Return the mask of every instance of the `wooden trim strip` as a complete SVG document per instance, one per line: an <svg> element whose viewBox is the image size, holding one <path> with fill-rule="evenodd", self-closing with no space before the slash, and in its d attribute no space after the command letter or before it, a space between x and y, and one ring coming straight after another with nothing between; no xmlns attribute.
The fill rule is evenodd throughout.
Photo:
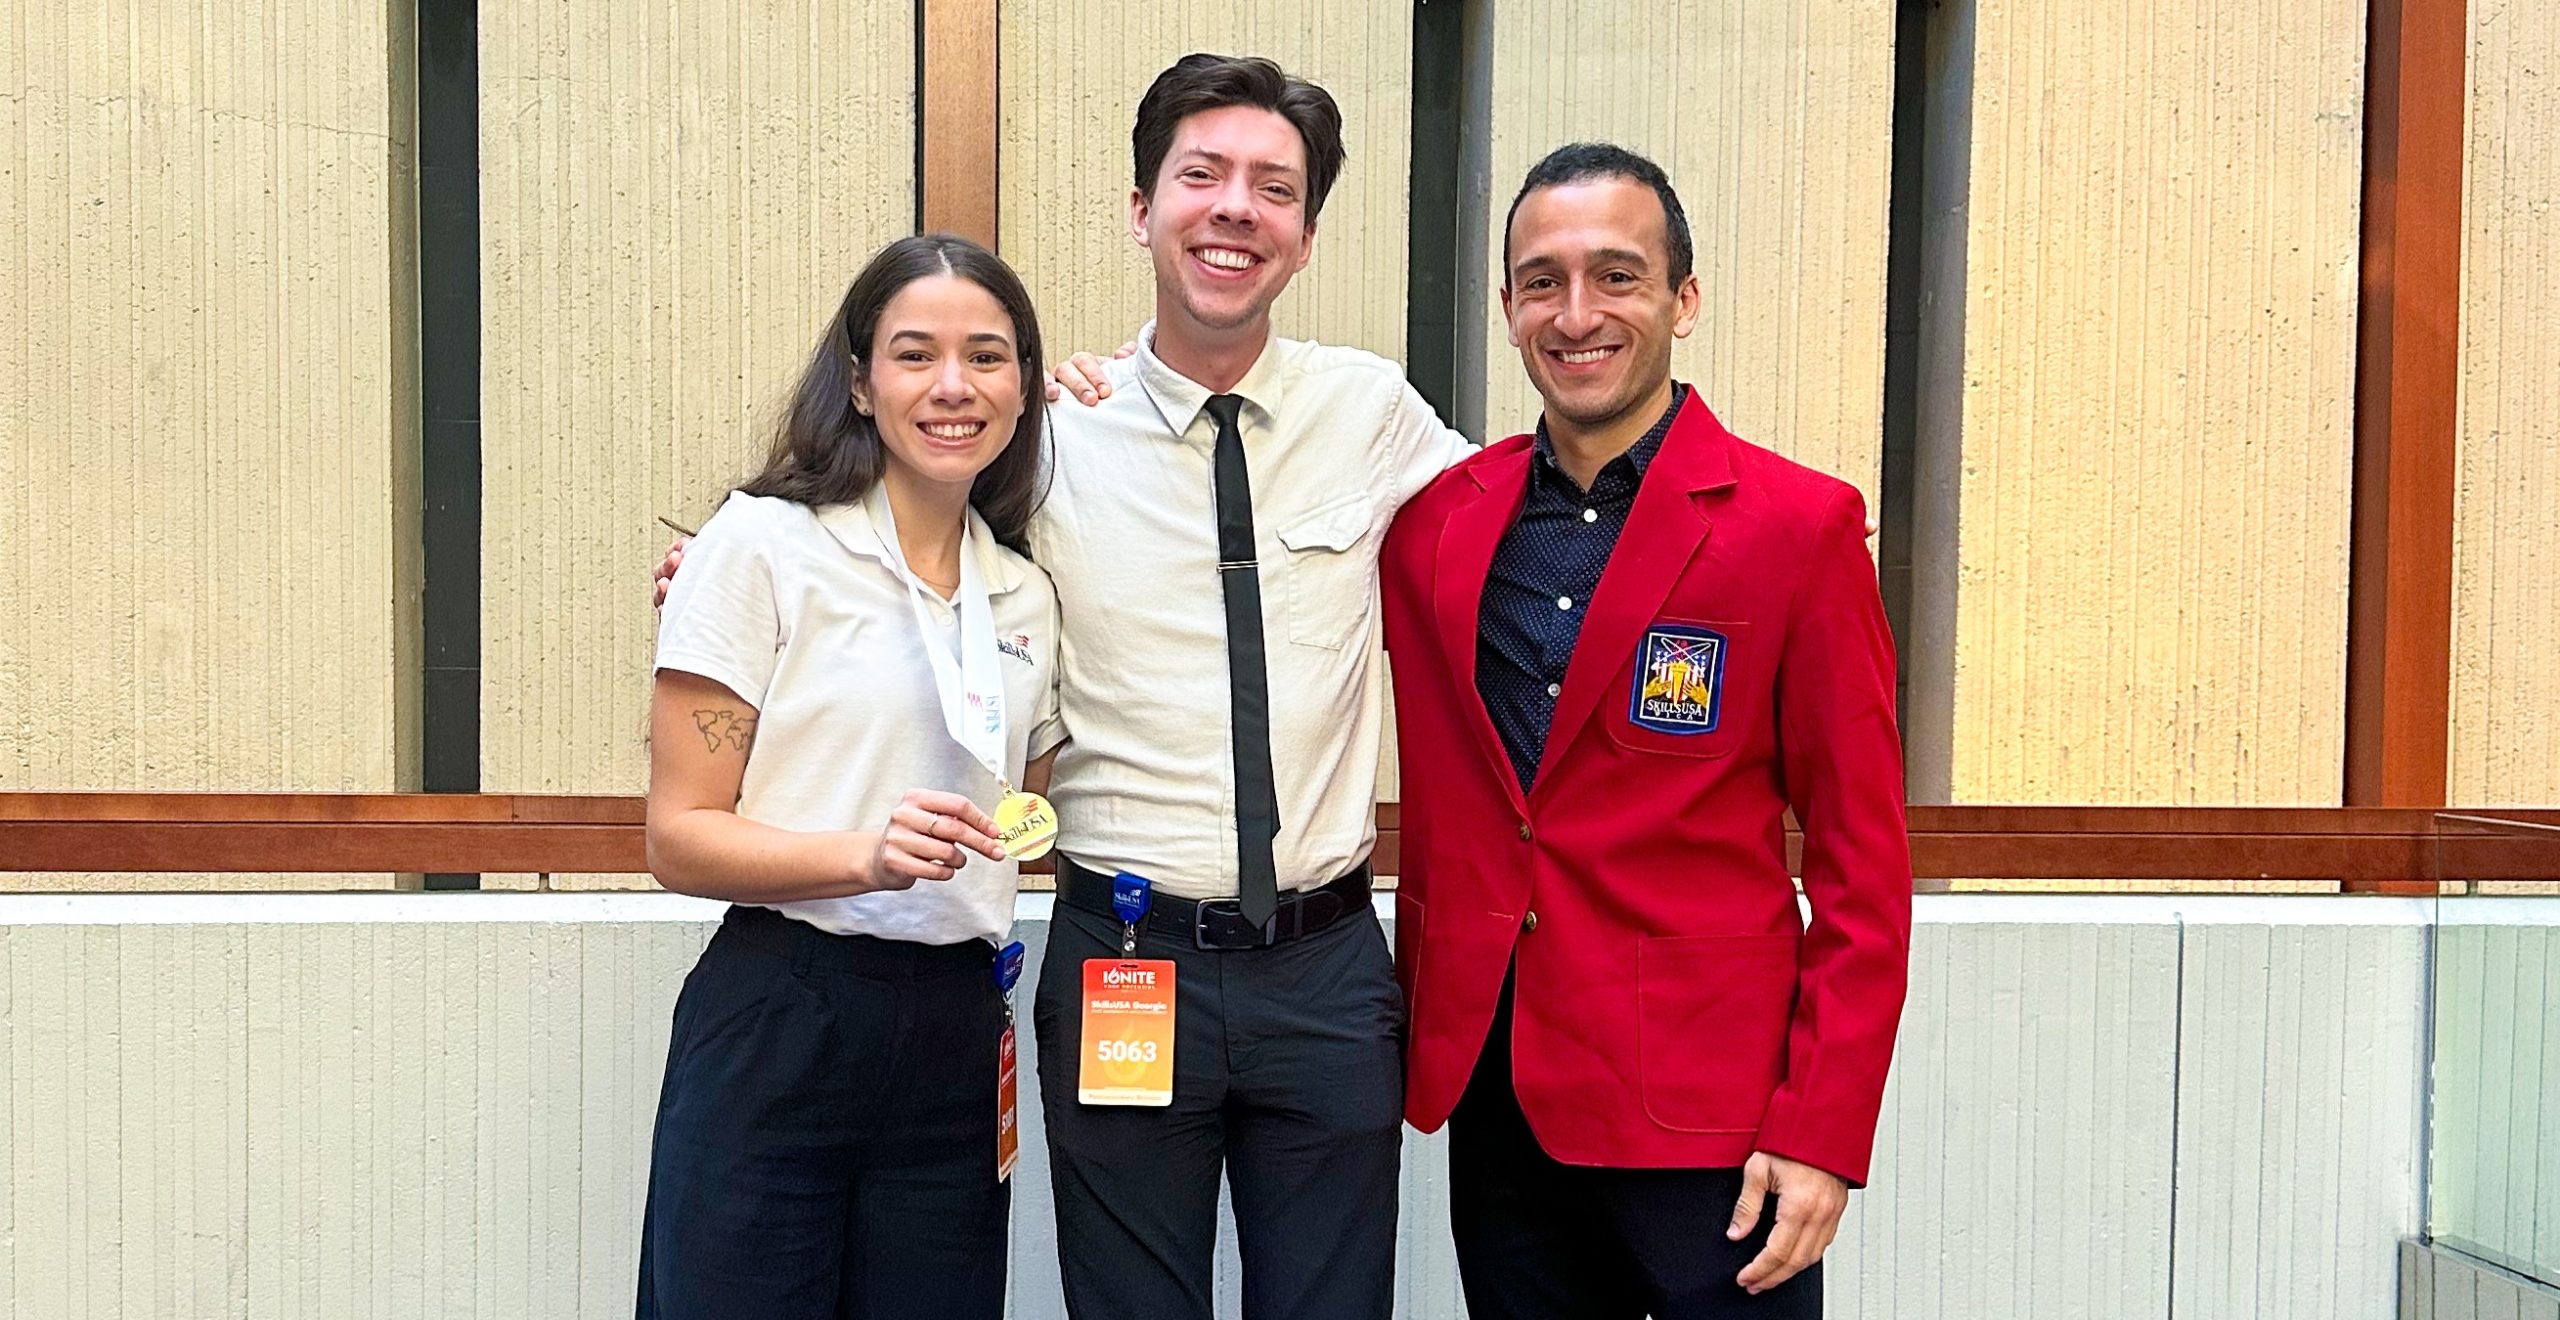
<svg viewBox="0 0 2560 1320"><path fill-rule="evenodd" d="M995 250L998 238L998 0L921 0L918 180L923 231L957 233Z"/></svg>
<svg viewBox="0 0 2560 1320"><path fill-rule="evenodd" d="M637 796L406 793L0 792L0 821L246 824L250 823L413 822L444 824L539 822L566 824L637 825L645 821L645 799Z"/></svg>
<svg viewBox="0 0 2560 1320"><path fill-rule="evenodd" d="M0 866L16 870L209 873L460 872L614 873L646 871L645 840L640 825L554 822L140 822L0 820Z"/></svg>
<svg viewBox="0 0 2560 1320"><path fill-rule="evenodd" d="M2451 666L2452 569L2459 375L2460 268L2468 32L2465 0L2371 0L2369 27L2348 661L2345 802L2362 806L2441 806L2447 791Z"/></svg>
<svg viewBox="0 0 2560 1320"><path fill-rule="evenodd" d="M642 798L517 795L133 793L0 793L0 869L22 871L326 873L427 871L581 873L645 870ZM1915 871L1920 879L2193 880L2334 880L2360 892L2429 892L2440 879L2560 879L2560 809L2463 815L2418 809L2029 806L1929 806L1909 811ZM1382 876L1400 871L1400 807L1381 803L1374 863ZM1789 830L1790 863L1801 864L1801 838Z"/></svg>
<svg viewBox="0 0 2560 1320"><path fill-rule="evenodd" d="M2072 805L1912 805L1906 812L1913 834L2015 834L2019 833L2198 834L2273 836L2409 834L2430 832L2436 812L2426 808L2231 807L2151 807Z"/></svg>

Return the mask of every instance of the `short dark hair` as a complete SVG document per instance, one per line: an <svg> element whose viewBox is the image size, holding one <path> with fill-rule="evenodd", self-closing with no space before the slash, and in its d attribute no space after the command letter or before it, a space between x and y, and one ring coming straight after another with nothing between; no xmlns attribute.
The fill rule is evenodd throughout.
<svg viewBox="0 0 2560 1320"><path fill-rule="evenodd" d="M1343 165L1342 115L1333 97L1320 85L1289 75L1270 59L1191 53L1159 74L1139 103L1132 135L1136 189L1149 198L1180 121L1196 114L1235 105L1253 106L1279 114L1299 132L1307 159L1306 220L1312 227Z"/></svg>
<svg viewBox="0 0 2560 1320"><path fill-rule="evenodd" d="M1045 498L1048 466L1042 453L1045 371L1041 336L1029 294L1017 274L999 257L971 240L946 233L899 238L879 251L855 277L793 390L764 469L738 490L818 506L860 500L886 471L887 453L875 418L854 408L851 387L865 369L885 306L908 284L943 273L970 281L992 295L1013 323L1024 409L1009 444L973 481L969 501L1001 543L1025 552L1027 524Z"/></svg>
<svg viewBox="0 0 2560 1320"><path fill-rule="evenodd" d="M1578 142L1554 149L1530 169L1507 214L1503 238L1504 287L1509 287L1512 223L1523 200L1535 190L1604 178L1623 178L1653 189L1665 214L1670 283L1676 287L1691 275L1694 257L1690 231L1682 205L1665 172L1654 161L1618 145L1599 142Z"/></svg>

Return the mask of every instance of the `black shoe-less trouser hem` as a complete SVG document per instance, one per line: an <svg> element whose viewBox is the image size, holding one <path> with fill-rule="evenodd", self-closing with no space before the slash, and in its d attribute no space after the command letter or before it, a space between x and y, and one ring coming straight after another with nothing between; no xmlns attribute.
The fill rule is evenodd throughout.
<svg viewBox="0 0 2560 1320"><path fill-rule="evenodd" d="M943 947L825 933L764 908L732 907L679 996L655 1134L639 1272L639 1320L996 1320L1003 1313L1010 1189L996 1179L997 1056L1005 1006L991 976L992 950L981 941Z"/></svg>
<svg viewBox="0 0 2560 1320"><path fill-rule="evenodd" d="M1042 1098L1056 1200L1061 1263L1069 1314L1081 1320L1209 1320L1220 1172L1233 1192L1246 1320L1385 1320L1392 1313L1401 1119L1400 1000L1382 927L1367 907L1311 935L1260 950L1213 952L1142 929L1138 957L1172 959L1178 968L1174 1101L1170 1108L1087 1106L1078 1102L1083 964L1121 955L1123 927L1108 917L1061 905L1056 911L1036 998Z"/></svg>

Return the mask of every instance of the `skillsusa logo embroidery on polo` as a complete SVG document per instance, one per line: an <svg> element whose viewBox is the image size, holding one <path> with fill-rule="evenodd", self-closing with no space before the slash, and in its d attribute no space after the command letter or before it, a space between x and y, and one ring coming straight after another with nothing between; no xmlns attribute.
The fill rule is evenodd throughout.
<svg viewBox="0 0 2560 1320"><path fill-rule="evenodd" d="M999 636L996 642L998 649L1003 653L1009 655L1026 664L1036 664L1029 650L1031 638L1026 634L1016 634L1009 637Z"/></svg>
<svg viewBox="0 0 2560 1320"><path fill-rule="evenodd" d="M1728 638L1711 630L1686 625L1657 624L1647 630L1641 640L1632 686L1629 721L1639 727L1676 736L1714 732L1718 724Z"/></svg>

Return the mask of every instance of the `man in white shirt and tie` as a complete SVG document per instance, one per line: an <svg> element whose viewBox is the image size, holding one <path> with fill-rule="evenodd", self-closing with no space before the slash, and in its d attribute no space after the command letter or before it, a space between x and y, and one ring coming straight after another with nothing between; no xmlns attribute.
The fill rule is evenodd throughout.
<svg viewBox="0 0 2560 1320"><path fill-rule="evenodd" d="M1156 309L1132 356L1110 363L1099 403L1053 407L1055 486L1031 533L1032 553L1059 584L1065 636L1061 705L1069 730L1050 788L1060 816L1059 905L1035 1002L1064 1277L1072 1314L1208 1318L1220 1171L1232 1186L1248 1318L1379 1317L1392 1311L1401 1097L1400 996L1368 891L1385 676L1375 661L1379 548L1397 508L1473 447L1441 422L1395 364L1367 352L1276 338L1269 309L1312 254L1318 214L1343 162L1339 112L1329 94L1263 60L1190 55L1160 75L1138 108L1130 227L1156 268ZM1122 956L1130 930L1112 904L1115 875L1145 878L1153 901L1136 928L1136 958L1173 961L1177 1002L1171 1104L1157 1108L1082 1103L1084 964Z"/></svg>

